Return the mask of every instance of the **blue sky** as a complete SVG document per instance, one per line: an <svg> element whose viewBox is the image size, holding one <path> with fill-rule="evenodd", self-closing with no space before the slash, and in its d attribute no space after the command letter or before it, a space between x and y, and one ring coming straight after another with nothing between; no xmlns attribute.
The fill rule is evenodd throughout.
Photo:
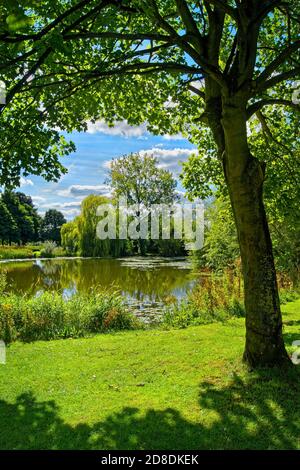
<svg viewBox="0 0 300 470"><path fill-rule="evenodd" d="M65 217L70 220L80 213L80 204L83 198L90 194L98 194L109 195L110 188L104 184L110 160L132 152L145 152L156 156L159 160L160 166L172 171L177 177L181 167L180 162L185 161L196 149L185 139L180 136L154 136L148 133L145 125L131 127L125 121L116 123L115 127L111 128L101 121L94 124L90 124L86 133L74 133L68 136L76 145L76 152L61 160L69 172L62 177L58 183L45 182L41 177L33 176L22 178L21 191L31 196L40 213L44 214L47 209L54 208L64 213ZM182 190L179 183L178 190Z"/></svg>

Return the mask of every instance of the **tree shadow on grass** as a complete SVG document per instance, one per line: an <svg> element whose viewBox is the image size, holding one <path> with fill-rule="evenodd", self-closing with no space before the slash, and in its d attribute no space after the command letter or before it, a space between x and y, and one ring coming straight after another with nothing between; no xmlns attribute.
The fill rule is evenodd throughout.
<svg viewBox="0 0 300 470"><path fill-rule="evenodd" d="M286 344L291 345L296 341L299 341L300 339L300 333L290 332L286 333L285 332L283 336Z"/></svg>
<svg viewBox="0 0 300 470"><path fill-rule="evenodd" d="M103 421L92 425L78 424L73 427L62 420L59 414L60 410L54 401L38 402L32 393L25 393L19 396L14 405L0 400L0 449L7 449L132 449L163 450L202 449L295 449L300 447L300 369L295 368L287 372L282 372L277 370L256 372L244 378L234 375L227 386L207 382L200 385L199 400L199 409L197 413L197 422L191 422L186 419L175 409L158 410L150 409L143 415L138 409L126 407L119 412L109 416Z"/></svg>
<svg viewBox="0 0 300 470"><path fill-rule="evenodd" d="M284 327L287 326L300 326L300 320L285 320L283 323Z"/></svg>

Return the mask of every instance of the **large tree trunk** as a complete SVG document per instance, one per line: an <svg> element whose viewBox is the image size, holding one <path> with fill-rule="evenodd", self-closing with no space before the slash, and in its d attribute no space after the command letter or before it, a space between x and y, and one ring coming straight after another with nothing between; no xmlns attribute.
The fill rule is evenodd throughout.
<svg viewBox="0 0 300 470"><path fill-rule="evenodd" d="M246 112L243 106L231 99L223 104L223 115L222 122L225 140L224 165L225 176L230 196L237 229L243 268L245 295L246 323L246 343L244 355L244 359L251 367L280 364L289 360L284 345L282 334L282 321L272 246L263 200L264 167L250 153L247 140Z"/></svg>

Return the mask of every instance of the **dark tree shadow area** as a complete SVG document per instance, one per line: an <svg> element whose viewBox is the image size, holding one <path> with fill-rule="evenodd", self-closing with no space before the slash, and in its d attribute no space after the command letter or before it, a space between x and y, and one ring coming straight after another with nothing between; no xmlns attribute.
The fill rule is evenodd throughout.
<svg viewBox="0 0 300 470"><path fill-rule="evenodd" d="M201 383L199 395L199 415L198 424L190 422L174 409L166 409L162 411L149 409L145 414L141 414L138 409L126 407L120 412L111 415L101 422L92 425L80 424L73 427L63 421L59 415L60 410L54 401L38 402L32 393L25 393L19 396L14 405L0 400L0 449L149 449L174 449L295 449L300 447L300 368L295 368L285 373L275 370L250 373L245 380L235 375L227 386L210 383Z"/></svg>

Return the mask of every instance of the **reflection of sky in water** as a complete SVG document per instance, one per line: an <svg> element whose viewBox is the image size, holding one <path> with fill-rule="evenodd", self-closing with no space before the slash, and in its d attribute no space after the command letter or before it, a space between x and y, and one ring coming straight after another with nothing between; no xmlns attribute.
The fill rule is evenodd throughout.
<svg viewBox="0 0 300 470"><path fill-rule="evenodd" d="M166 267L178 269L189 270L191 269L191 264L189 260L185 258L164 258L158 257L154 258L154 257L150 258L146 257L136 257L132 258L119 258L118 261L120 261L122 267L128 267L132 269L142 270L146 271L158 269L162 267Z"/></svg>
<svg viewBox="0 0 300 470"><path fill-rule="evenodd" d="M63 290L62 294L63 298L67 300L73 296L77 293L77 290L75 285L73 285L73 287L63 289Z"/></svg>

